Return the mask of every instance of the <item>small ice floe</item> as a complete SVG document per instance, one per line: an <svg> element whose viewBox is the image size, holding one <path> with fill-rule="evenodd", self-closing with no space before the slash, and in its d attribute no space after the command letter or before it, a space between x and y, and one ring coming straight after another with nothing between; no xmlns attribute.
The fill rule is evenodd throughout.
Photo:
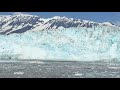
<svg viewBox="0 0 120 90"><path fill-rule="evenodd" d="M83 76L85 74L80 73L76 72L78 73L75 73L75 76Z"/></svg>
<svg viewBox="0 0 120 90"><path fill-rule="evenodd" d="M120 69L120 67L107 67L110 69Z"/></svg>
<svg viewBox="0 0 120 90"><path fill-rule="evenodd" d="M14 74L21 75L23 75L25 73L20 71L18 72L14 72Z"/></svg>
<svg viewBox="0 0 120 90"><path fill-rule="evenodd" d="M43 62L39 61L30 61L29 63L41 64L45 64Z"/></svg>

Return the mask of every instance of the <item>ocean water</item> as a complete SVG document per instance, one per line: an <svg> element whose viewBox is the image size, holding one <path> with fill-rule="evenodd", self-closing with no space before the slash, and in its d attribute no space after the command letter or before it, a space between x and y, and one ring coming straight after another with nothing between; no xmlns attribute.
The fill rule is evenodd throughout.
<svg viewBox="0 0 120 90"><path fill-rule="evenodd" d="M0 78L120 78L120 63L118 62L105 62L99 61L94 62L90 61L89 62L81 61L49 61L31 60L0 60Z"/></svg>

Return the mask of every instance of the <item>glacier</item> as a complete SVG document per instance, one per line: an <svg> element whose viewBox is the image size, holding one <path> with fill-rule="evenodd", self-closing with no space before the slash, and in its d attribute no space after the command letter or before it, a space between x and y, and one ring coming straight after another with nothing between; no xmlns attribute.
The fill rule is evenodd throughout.
<svg viewBox="0 0 120 90"><path fill-rule="evenodd" d="M0 59L21 59L19 60L26 59L31 59L46 60L50 60L73 61L92 61L107 60L107 61L116 59L119 60L120 56L120 29L115 27L109 26L102 26L102 29L101 27L91 28L83 27L73 28L75 27L69 28L64 28L56 30L52 29L46 29L41 31L37 30L29 31L22 33L21 34L15 33L8 35L0 35Z"/></svg>

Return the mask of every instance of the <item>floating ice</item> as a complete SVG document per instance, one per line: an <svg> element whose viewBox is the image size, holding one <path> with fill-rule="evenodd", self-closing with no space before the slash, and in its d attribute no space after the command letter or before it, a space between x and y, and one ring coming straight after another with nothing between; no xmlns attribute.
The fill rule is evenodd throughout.
<svg viewBox="0 0 120 90"><path fill-rule="evenodd" d="M18 72L14 72L14 74L21 75L23 75L25 73L20 71Z"/></svg>

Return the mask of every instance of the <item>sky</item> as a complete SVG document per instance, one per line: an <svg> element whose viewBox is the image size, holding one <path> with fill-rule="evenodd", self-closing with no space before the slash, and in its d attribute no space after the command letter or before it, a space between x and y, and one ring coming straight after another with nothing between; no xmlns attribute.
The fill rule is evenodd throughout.
<svg viewBox="0 0 120 90"><path fill-rule="evenodd" d="M0 12L0 15L7 15L18 14L23 13L28 14L37 15L43 18L50 18L54 16L65 16L71 18L80 19L85 20L89 20L97 22L113 22L119 24L120 24L119 21L120 23L120 12Z"/></svg>

